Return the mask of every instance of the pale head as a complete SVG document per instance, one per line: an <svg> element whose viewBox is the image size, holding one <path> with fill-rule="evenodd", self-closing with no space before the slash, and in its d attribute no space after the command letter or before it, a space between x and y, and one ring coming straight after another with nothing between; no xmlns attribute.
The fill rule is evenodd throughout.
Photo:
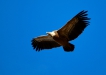
<svg viewBox="0 0 106 75"><path fill-rule="evenodd" d="M56 35L57 30L50 32L45 32L49 35L52 36L52 37Z"/></svg>

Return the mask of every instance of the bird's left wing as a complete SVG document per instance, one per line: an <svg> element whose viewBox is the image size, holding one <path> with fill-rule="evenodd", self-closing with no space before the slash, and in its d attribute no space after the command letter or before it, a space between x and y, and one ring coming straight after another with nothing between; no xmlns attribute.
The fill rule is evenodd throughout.
<svg viewBox="0 0 106 75"><path fill-rule="evenodd" d="M66 37L69 41L72 40L73 40L78 37L89 24L89 21L87 21L91 19L86 16L88 15L86 10L85 12L84 10L80 12L68 22L67 22L65 26L64 26L60 29L58 30L58 34L63 37Z"/></svg>
<svg viewBox="0 0 106 75"><path fill-rule="evenodd" d="M48 36L42 36L35 38L33 38L31 42L32 42L32 45L35 50L36 48L36 51L39 51L45 49L50 49L55 47L59 47L60 45L56 42L55 41L51 36L47 35Z"/></svg>

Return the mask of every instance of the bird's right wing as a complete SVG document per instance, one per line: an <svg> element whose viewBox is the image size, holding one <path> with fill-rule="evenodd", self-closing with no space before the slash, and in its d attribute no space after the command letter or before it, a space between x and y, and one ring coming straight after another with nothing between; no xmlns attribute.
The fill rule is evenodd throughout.
<svg viewBox="0 0 106 75"><path fill-rule="evenodd" d="M55 41L51 36L47 35L48 36L42 36L35 38L33 38L31 42L32 42L32 45L35 50L36 48L36 51L39 51L45 49L49 49L61 46L56 42Z"/></svg>

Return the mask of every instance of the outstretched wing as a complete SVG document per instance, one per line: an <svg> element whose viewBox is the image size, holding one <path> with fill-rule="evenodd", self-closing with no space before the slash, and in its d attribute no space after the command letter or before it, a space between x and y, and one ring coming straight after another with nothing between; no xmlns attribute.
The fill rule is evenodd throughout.
<svg viewBox="0 0 106 75"><path fill-rule="evenodd" d="M36 51L39 51L43 49L50 49L55 47L59 47L60 45L56 42L53 40L55 39L51 39L53 38L48 35L46 36L42 36L35 38L33 38L31 42L32 42L32 45L35 50L36 48Z"/></svg>
<svg viewBox="0 0 106 75"><path fill-rule="evenodd" d="M70 40L74 40L76 38L81 34L85 27L87 27L89 24L89 22L87 21L91 19L87 17L88 13L87 15L87 11L84 11L84 10L80 12L68 22L66 22L68 23L64 26L59 30L58 29L58 34L61 36L67 38L70 42Z"/></svg>

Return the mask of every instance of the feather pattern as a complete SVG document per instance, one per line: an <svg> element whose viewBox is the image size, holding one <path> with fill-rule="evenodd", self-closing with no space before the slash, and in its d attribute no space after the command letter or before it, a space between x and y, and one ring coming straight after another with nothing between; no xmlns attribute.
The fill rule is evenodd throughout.
<svg viewBox="0 0 106 75"><path fill-rule="evenodd" d="M43 49L50 49L55 47L59 47L60 46L57 42L56 43L54 39L52 39L52 37L48 35L46 36L42 36L35 38L33 38L31 42L32 42L32 45L35 50L36 48L36 51L39 51Z"/></svg>
<svg viewBox="0 0 106 75"><path fill-rule="evenodd" d="M73 40L78 37L89 24L88 20L91 19L87 17L88 13L87 15L87 11L83 11L85 10L82 11L79 13L68 22L67 23L67 24L60 29L59 28L58 33L61 37L65 37L69 40L67 41Z"/></svg>

